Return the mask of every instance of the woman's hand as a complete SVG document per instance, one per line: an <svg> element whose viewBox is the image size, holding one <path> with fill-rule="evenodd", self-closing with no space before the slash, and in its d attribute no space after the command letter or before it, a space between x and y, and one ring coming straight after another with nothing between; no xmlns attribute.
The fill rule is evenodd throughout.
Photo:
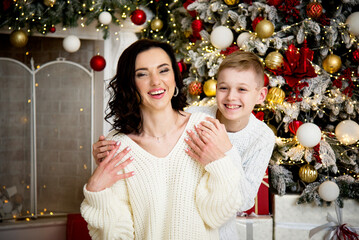
<svg viewBox="0 0 359 240"><path fill-rule="evenodd" d="M105 189L110 187L119 180L123 179L128 178L134 175L134 172L122 173L118 173L122 170L130 163L134 160L132 157L127 158L125 161L120 164L118 164L125 156L130 150L129 146L123 150L115 156L115 154L121 145L119 144L114 146L116 147L111 150L107 157L101 162L100 162L98 166L89 180L86 187L88 191L95 192L101 191Z"/></svg>
<svg viewBox="0 0 359 240"><path fill-rule="evenodd" d="M205 118L210 122L201 122L195 129L198 135L198 136L192 131L187 131L190 138L185 139L186 143L188 144L191 149L186 149L187 154L198 161L198 162L204 166L214 161L224 157L226 152L232 148L232 144L230 142L224 125L220 123L217 119L209 118Z"/></svg>
<svg viewBox="0 0 359 240"><path fill-rule="evenodd" d="M96 163L96 165L99 165L100 162L103 161L104 158L109 155L110 151L114 149L115 147L116 141L109 140L105 140L105 138L104 136L100 136L98 141L92 145L93 149L92 153Z"/></svg>

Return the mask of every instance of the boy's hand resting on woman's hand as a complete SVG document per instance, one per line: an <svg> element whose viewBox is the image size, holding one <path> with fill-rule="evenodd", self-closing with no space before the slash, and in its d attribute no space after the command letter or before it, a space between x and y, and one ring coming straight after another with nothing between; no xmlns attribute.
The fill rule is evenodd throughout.
<svg viewBox="0 0 359 240"><path fill-rule="evenodd" d="M95 192L101 191L105 189L110 187L119 180L123 179L128 178L135 174L132 172L125 173L121 173L126 166L133 161L133 157L128 157L125 161L120 164L118 164L127 154L131 149L128 147L124 149L116 155L115 154L119 148L121 144L117 144L110 152L107 157L104 158L98 165L88 182L86 188L88 191Z"/></svg>

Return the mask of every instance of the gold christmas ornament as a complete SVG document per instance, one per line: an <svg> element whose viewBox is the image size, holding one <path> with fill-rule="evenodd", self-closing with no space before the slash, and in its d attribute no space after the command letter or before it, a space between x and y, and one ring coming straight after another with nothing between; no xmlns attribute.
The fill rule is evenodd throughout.
<svg viewBox="0 0 359 240"><path fill-rule="evenodd" d="M240 1L238 0L224 0L224 1L228 6L232 6L238 4L239 4Z"/></svg>
<svg viewBox="0 0 359 240"><path fill-rule="evenodd" d="M209 80L208 80L204 83L203 88L203 92L204 92L206 96L211 97L215 96L216 94L216 87L217 81L215 79L211 79Z"/></svg>
<svg viewBox="0 0 359 240"><path fill-rule="evenodd" d="M53 7L56 2L56 0L45 0L43 1L44 5L45 5L49 7Z"/></svg>
<svg viewBox="0 0 359 240"><path fill-rule="evenodd" d="M334 54L330 54L323 60L322 65L324 70L331 74L336 72L341 68L342 62L340 57Z"/></svg>
<svg viewBox="0 0 359 240"><path fill-rule="evenodd" d="M269 68L273 70L276 70L282 67L284 61L283 60L283 56L277 51L269 53L265 59L265 65Z"/></svg>
<svg viewBox="0 0 359 240"><path fill-rule="evenodd" d="M163 21L157 17L155 18L151 21L151 29L154 31L160 31L163 27Z"/></svg>
<svg viewBox="0 0 359 240"><path fill-rule="evenodd" d="M266 101L267 101L271 104L279 104L283 103L283 102L285 98L285 93L281 88L275 87L271 87L273 88L270 88L266 97Z"/></svg>
<svg viewBox="0 0 359 240"><path fill-rule="evenodd" d="M14 30L10 35L10 41L12 45L18 48L25 47L28 41L28 35L22 30Z"/></svg>
<svg viewBox="0 0 359 240"><path fill-rule="evenodd" d="M262 19L256 26L255 31L256 32L258 37L263 38L267 38L272 36L274 32L274 26L272 22L266 19Z"/></svg>
<svg viewBox="0 0 359 240"><path fill-rule="evenodd" d="M317 179L318 173L316 169L310 164L304 164L299 170L299 176L301 180L307 183L309 183L313 182Z"/></svg>

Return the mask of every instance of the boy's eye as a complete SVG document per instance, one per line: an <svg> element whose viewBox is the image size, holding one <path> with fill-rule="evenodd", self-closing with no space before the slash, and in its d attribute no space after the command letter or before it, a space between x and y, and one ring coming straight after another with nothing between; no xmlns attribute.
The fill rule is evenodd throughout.
<svg viewBox="0 0 359 240"><path fill-rule="evenodd" d="M247 91L247 89L241 88L239 88L239 91Z"/></svg>
<svg viewBox="0 0 359 240"><path fill-rule="evenodd" d="M221 87L218 89L222 90L226 90L228 88L224 87Z"/></svg>

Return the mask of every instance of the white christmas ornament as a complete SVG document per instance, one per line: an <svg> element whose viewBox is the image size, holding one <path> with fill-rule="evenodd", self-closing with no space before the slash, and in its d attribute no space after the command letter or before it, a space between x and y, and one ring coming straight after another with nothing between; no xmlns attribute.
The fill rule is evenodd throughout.
<svg viewBox="0 0 359 240"><path fill-rule="evenodd" d="M248 32L242 32L237 38L237 46L241 48L245 47L244 46L244 43L249 40L252 35Z"/></svg>
<svg viewBox="0 0 359 240"><path fill-rule="evenodd" d="M105 11L100 14L98 20L99 18L99 22L105 25L106 25L110 24L112 20L112 16L109 12Z"/></svg>
<svg viewBox="0 0 359 240"><path fill-rule="evenodd" d="M71 36L67 36L63 41L63 47L66 51L70 53L74 53L74 52L78 51L81 45L81 43L78 37L77 37L73 35L69 35Z"/></svg>
<svg viewBox="0 0 359 240"><path fill-rule="evenodd" d="M351 14L350 14L347 19L346 22L349 28L349 32L354 35L359 36L359 12L355 12Z"/></svg>
<svg viewBox="0 0 359 240"><path fill-rule="evenodd" d="M359 124L351 120L345 120L341 122L340 122L335 129L335 134L338 140L343 144L348 145L356 143L359 139Z"/></svg>
<svg viewBox="0 0 359 240"><path fill-rule="evenodd" d="M324 200L329 202L332 201L336 200L339 195L340 191L338 186L335 182L327 180L321 184L320 185L318 191L320 197Z"/></svg>
<svg viewBox="0 0 359 240"><path fill-rule="evenodd" d="M321 138L321 132L320 128L316 125L312 123L303 123L297 130L296 135L299 142L302 146L307 147L313 147L317 145L320 142Z"/></svg>
<svg viewBox="0 0 359 240"><path fill-rule="evenodd" d="M224 26L220 26L213 29L213 30L210 36L210 39L213 46L219 49L224 49L228 47L232 44L234 37L232 31L228 28Z"/></svg>

